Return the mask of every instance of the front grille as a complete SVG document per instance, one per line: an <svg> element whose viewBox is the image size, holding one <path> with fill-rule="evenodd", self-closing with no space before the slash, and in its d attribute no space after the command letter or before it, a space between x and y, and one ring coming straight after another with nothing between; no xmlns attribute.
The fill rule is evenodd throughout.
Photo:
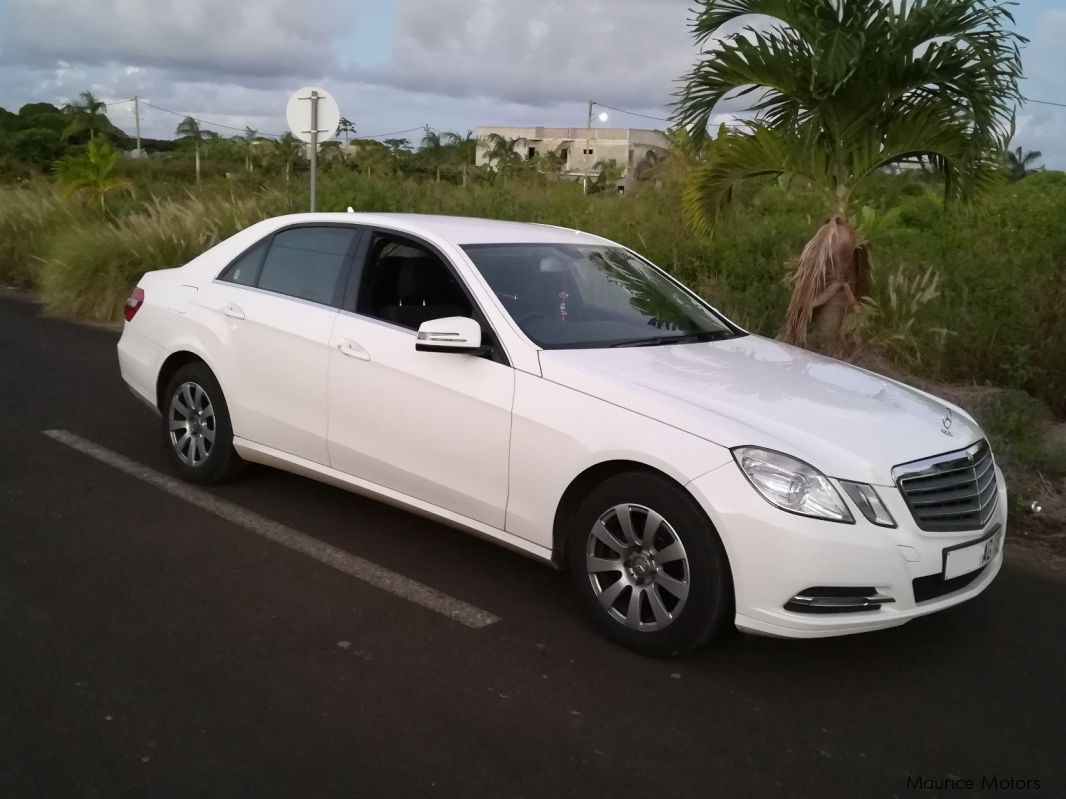
<svg viewBox="0 0 1066 799"><path fill-rule="evenodd" d="M995 466L990 448L985 440L966 449L895 467L893 476L919 528L932 532L953 532L981 529L991 517L996 507L998 496Z"/></svg>

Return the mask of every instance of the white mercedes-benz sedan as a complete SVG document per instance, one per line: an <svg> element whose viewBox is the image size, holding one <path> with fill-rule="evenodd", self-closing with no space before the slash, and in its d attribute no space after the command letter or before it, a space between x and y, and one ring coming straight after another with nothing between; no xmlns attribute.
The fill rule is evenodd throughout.
<svg viewBox="0 0 1066 799"><path fill-rule="evenodd" d="M175 470L189 480L212 484L238 475L245 461L274 466L377 498L570 570L579 602L608 637L640 652L672 655L700 646L730 622L745 632L788 637L822 637L891 627L975 597L1000 570L1007 509L1005 484L984 435L972 418L954 405L884 377L746 332L633 250L591 234L543 225L433 216L349 213L296 215L261 221L178 268L147 272L127 302L118 353L122 376L134 392L162 415L161 434Z"/></svg>

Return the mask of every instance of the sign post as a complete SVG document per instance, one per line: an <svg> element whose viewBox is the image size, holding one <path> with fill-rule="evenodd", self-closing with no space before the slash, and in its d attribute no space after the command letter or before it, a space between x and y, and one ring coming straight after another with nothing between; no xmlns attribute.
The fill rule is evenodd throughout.
<svg viewBox="0 0 1066 799"><path fill-rule="evenodd" d="M315 212L317 208L317 154L319 143L330 139L335 135L340 121L340 111L335 99L326 90L316 87L306 87L292 94L288 100L286 116L290 130L294 136L310 145L310 211Z"/></svg>
<svg viewBox="0 0 1066 799"><path fill-rule="evenodd" d="M317 200L317 161L318 139L318 112L319 96L317 91L312 90L309 97L310 105L310 133L311 137L310 166L310 212L315 213Z"/></svg>

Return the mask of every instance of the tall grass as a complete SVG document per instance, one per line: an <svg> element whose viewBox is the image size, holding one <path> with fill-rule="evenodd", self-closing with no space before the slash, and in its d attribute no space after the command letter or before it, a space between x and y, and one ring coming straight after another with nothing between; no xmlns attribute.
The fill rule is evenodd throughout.
<svg viewBox="0 0 1066 799"><path fill-rule="evenodd" d="M41 263L40 257L48 242L60 229L77 223L85 217L78 208L62 203L47 187L21 188L0 189L0 283L23 288L32 288L38 286Z"/></svg>
<svg viewBox="0 0 1066 799"><path fill-rule="evenodd" d="M55 315L98 321L113 321L120 318L122 306L131 288L145 271L179 266L241 229L262 219L291 211L293 203L288 196L275 192L264 192L247 196L190 196L182 200L154 200L141 210L122 217L112 224L85 222L60 230L46 242L39 278L47 312Z"/></svg>

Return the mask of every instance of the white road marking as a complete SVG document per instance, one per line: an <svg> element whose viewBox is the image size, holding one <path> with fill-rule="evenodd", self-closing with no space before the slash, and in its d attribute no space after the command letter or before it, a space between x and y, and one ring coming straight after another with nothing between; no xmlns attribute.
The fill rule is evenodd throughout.
<svg viewBox="0 0 1066 799"><path fill-rule="evenodd" d="M482 628L501 620L493 614L364 559L227 501L218 498L203 490L166 475L66 430L45 430L45 435L91 457L246 530L309 557L335 569L475 629Z"/></svg>

